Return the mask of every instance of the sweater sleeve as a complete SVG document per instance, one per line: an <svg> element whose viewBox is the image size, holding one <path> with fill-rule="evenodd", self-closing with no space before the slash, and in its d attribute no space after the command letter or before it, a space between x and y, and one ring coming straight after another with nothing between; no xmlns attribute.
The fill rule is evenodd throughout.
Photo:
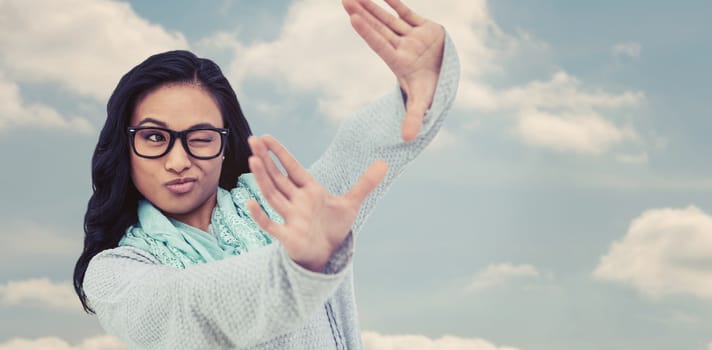
<svg viewBox="0 0 712 350"><path fill-rule="evenodd" d="M396 87L391 93L361 109L341 124L333 140L325 152L309 169L310 173L326 188L333 194L342 194L348 191L373 161L381 159L387 162L389 169L384 181L370 194L363 204L352 228L352 232L347 238L341 248L335 253L327 266L327 271L341 268L345 261L349 261L353 246L353 235L359 232L363 224L378 200L392 183L403 171L407 164L415 158L433 139L441 127L445 117L452 105L456 94L460 72L459 60L452 40L446 32L441 70L434 97L430 108L425 114L421 128L415 140L408 142L402 141L401 130L403 118L406 114L404 97L400 87Z"/></svg>
<svg viewBox="0 0 712 350"><path fill-rule="evenodd" d="M271 338L288 333L307 321L320 308L341 282L347 273L347 269L331 274L319 274L304 269L290 259L280 244L276 243L249 253L206 264L193 265L183 270L159 264L149 253L133 247L120 247L102 252L91 260L85 276L84 287L88 300L103 327L111 334L118 336L131 348L154 349L247 347L265 341L265 334Z"/></svg>

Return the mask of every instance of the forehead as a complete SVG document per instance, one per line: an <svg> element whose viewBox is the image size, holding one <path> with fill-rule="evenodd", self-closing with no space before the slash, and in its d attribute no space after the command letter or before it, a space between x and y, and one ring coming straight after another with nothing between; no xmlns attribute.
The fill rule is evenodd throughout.
<svg viewBox="0 0 712 350"><path fill-rule="evenodd" d="M130 126L136 126L144 119L149 118L163 122L168 128L180 131L197 124L207 123L217 127L223 127L223 122L220 110L212 95L205 89L197 85L191 84L168 84L160 87L145 95L135 106L130 122Z"/></svg>

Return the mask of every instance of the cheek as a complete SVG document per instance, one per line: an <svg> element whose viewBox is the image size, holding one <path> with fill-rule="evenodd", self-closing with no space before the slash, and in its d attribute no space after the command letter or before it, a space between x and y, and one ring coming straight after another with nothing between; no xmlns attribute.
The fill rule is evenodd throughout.
<svg viewBox="0 0 712 350"><path fill-rule="evenodd" d="M208 177L209 177L216 182L219 182L219 180L222 168L222 161L221 157L215 159L219 161L211 161L209 165L208 164L206 168L206 173L208 173Z"/></svg>
<svg viewBox="0 0 712 350"><path fill-rule="evenodd" d="M194 164L199 170L202 174L203 181L203 190L211 193L215 191L219 186L220 178L222 167L222 158L215 158L219 161L207 160L199 161Z"/></svg>
<svg viewBox="0 0 712 350"><path fill-rule="evenodd" d="M147 188L151 188L154 187L149 184L151 178L151 174L156 173L151 168L151 163L142 158L139 158L134 155L131 156L130 163L131 170L130 168L131 179L137 189L145 196L144 190Z"/></svg>

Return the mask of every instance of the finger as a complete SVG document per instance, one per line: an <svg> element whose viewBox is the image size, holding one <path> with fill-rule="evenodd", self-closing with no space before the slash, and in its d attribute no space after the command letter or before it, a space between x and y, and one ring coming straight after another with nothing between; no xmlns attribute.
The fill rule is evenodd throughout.
<svg viewBox="0 0 712 350"><path fill-rule="evenodd" d="M388 26L389 32L394 32L402 36L412 30L412 26L407 23L399 17L394 16L378 5L371 0L361 0L360 2L370 15L382 25Z"/></svg>
<svg viewBox="0 0 712 350"><path fill-rule="evenodd" d="M292 156L288 150L271 135L264 135L262 139L268 149L273 152L284 168L286 170L289 177L296 186L301 187L312 181L312 177L304 167Z"/></svg>
<svg viewBox="0 0 712 350"><path fill-rule="evenodd" d="M283 218L289 205L288 201L280 191L278 191L269 175L267 174L261 159L255 156L251 156L248 160L250 168L263 196L272 207L273 207Z"/></svg>
<svg viewBox="0 0 712 350"><path fill-rule="evenodd" d="M281 241L285 238L284 231L284 227L278 223L270 219L259 204L255 199L252 199L247 202L248 209L253 219L258 225L261 229L268 233L271 236Z"/></svg>
<svg viewBox="0 0 712 350"><path fill-rule="evenodd" d="M413 141L416 137L421 128L423 119L428 107L425 103L423 103L416 98L410 97L407 102L406 109L406 115L403 121L402 128L402 136L405 141Z"/></svg>
<svg viewBox="0 0 712 350"><path fill-rule="evenodd" d="M247 140L250 147L252 151L253 155L257 156L263 159L267 152L267 150L262 143L256 142L260 139L256 136L252 135L250 136L249 136Z"/></svg>
<svg viewBox="0 0 712 350"><path fill-rule="evenodd" d="M386 40L391 46L395 48L400 40L400 36L396 32L390 28L379 19L369 12L362 10L357 14L366 21L366 23ZM379 6L374 4L372 5L377 7Z"/></svg>
<svg viewBox="0 0 712 350"><path fill-rule="evenodd" d="M396 54L395 49L390 42L368 24L366 20L362 16L355 14L350 17L351 23L356 32L365 40L368 46L388 64L395 61L395 56Z"/></svg>
<svg viewBox="0 0 712 350"><path fill-rule="evenodd" d="M248 138L248 142L253 151L253 155L260 157L261 160L266 169L269 176L275 184L277 189L288 199L291 199L294 192L297 188L291 180L282 173L270 156L266 146L261 138L252 136Z"/></svg>
<svg viewBox="0 0 712 350"><path fill-rule="evenodd" d="M427 21L425 19L417 14L409 8L399 0L385 0L391 8L393 8L399 16L402 19L412 26L418 26L423 24Z"/></svg>
<svg viewBox="0 0 712 350"><path fill-rule="evenodd" d="M383 180L387 173L388 167L385 161L381 160L377 160L371 164L371 166L364 172L356 183L344 196L357 203L361 204L365 199Z"/></svg>
<svg viewBox="0 0 712 350"><path fill-rule="evenodd" d="M355 13L359 10L359 6L358 5L357 0L342 0L342 5L348 14L351 15Z"/></svg>

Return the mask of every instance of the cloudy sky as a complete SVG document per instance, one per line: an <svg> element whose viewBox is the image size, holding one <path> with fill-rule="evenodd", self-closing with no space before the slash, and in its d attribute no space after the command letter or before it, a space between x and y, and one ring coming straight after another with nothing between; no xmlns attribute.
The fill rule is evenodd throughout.
<svg viewBox="0 0 712 350"><path fill-rule="evenodd" d="M618 1L410 0L410 7L446 26L459 50L463 73L456 105L438 138L403 175L373 213L359 240L355 264L356 285L365 349L534 350L604 349L712 349L712 162L708 161L712 145L712 69L712 5L706 1ZM105 116L105 102L121 75L152 53L186 47L219 63L232 81L254 132L277 135L305 165L314 161L329 142L339 122L360 105L388 91L395 82L387 69L353 33L338 0L174 2L124 2L105 0L28 1L0 0L0 223L5 228L0 238L0 349L122 349L120 342L104 333L94 318L81 312L69 283L83 237L82 221L90 191L90 157Z"/></svg>

